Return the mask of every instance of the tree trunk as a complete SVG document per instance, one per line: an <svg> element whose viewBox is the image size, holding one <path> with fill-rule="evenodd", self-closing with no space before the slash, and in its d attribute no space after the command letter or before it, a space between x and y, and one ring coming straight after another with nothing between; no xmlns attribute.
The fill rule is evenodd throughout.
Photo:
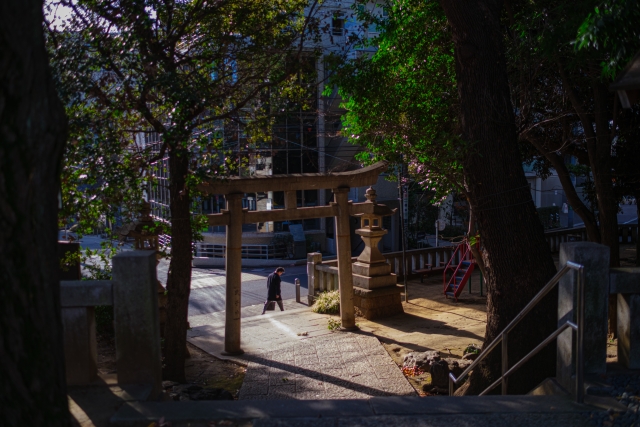
<svg viewBox="0 0 640 427"><path fill-rule="evenodd" d="M441 2L453 31L457 79L461 113L461 134L469 146L463 169L470 204L481 232L488 294L487 307L487 324L484 346L491 342L521 310L555 273L555 268L524 174L518 150L514 115L510 98L500 23L501 1L442 0ZM555 329L557 322L556 293L544 299L509 336L508 345L510 367ZM509 393L526 393L543 379L555 373L555 347L550 346L512 376L508 389ZM493 351L460 391L467 394L477 394L501 375L501 354L499 345L497 351Z"/></svg>
<svg viewBox="0 0 640 427"><path fill-rule="evenodd" d="M596 193L601 242L610 248L610 266L615 267L619 266L619 236L617 220L618 204L613 185L611 149L611 145L614 135L609 128L609 122L611 118L609 111L609 102L611 97L606 86L595 77L592 79L594 115L595 120L591 120L591 116L581 101L573 86L572 81L561 63L559 63L559 73L563 82L563 88L567 94L573 108L580 119L586 140L586 145ZM599 66L593 67L599 69Z"/></svg>
<svg viewBox="0 0 640 427"><path fill-rule="evenodd" d="M640 192L634 192L634 196L636 204L637 217L638 227L636 230L636 256L635 265L640 267Z"/></svg>
<svg viewBox="0 0 640 427"><path fill-rule="evenodd" d="M171 223L171 255L167 283L167 322L165 326L165 361L164 375L165 379L181 382L185 382L186 335L191 276L192 251L191 242L192 238L191 221L191 205L189 193L186 184L190 157L188 151L174 148L169 151L170 197Z"/></svg>
<svg viewBox="0 0 640 427"><path fill-rule="evenodd" d="M567 198L568 203L582 220L585 225L589 241L599 243L601 242L600 230L595 216L584 203L580 198L571 179L569 171L562 157L555 152L550 150L534 135L529 132L521 135L521 138L526 140L530 143L543 155L547 158L558 174L559 179Z"/></svg>
<svg viewBox="0 0 640 427"><path fill-rule="evenodd" d="M11 426L70 426L66 390L57 257L57 220L61 162L66 136L66 118L50 75L42 28L42 0L7 0L0 3L0 334L0 393L2 425Z"/></svg>

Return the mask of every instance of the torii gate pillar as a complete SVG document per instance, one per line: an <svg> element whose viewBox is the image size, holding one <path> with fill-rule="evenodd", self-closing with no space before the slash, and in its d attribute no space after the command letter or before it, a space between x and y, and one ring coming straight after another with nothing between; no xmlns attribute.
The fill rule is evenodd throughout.
<svg viewBox="0 0 640 427"><path fill-rule="evenodd" d="M242 200L243 194L239 193L233 193L225 196L227 203L227 209L229 213L229 222L227 226L226 239L226 256L225 260L226 280L226 296L225 331L224 354L229 355L237 355L245 353L241 348L241 279L242 257L241 253L242 241Z"/></svg>
<svg viewBox="0 0 640 427"><path fill-rule="evenodd" d="M355 320L353 283L351 253L351 237L349 221L350 221L348 196L349 188L337 188L333 190L335 201L338 206L338 216L335 217L337 240L337 252L339 275L340 311L342 328L346 330L351 330L356 329Z"/></svg>

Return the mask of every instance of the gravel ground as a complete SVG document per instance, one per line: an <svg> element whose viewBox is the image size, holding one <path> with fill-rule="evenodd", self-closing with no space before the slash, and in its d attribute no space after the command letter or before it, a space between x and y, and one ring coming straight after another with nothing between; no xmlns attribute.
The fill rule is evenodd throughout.
<svg viewBox="0 0 640 427"><path fill-rule="evenodd" d="M611 396L616 398L619 402L627 407L626 412L619 412L611 410L608 412L594 412L590 414L590 418L592 425L609 427L617 426L632 427L640 427L640 374L609 374L605 381L606 385L599 387L591 387L588 393L604 396Z"/></svg>

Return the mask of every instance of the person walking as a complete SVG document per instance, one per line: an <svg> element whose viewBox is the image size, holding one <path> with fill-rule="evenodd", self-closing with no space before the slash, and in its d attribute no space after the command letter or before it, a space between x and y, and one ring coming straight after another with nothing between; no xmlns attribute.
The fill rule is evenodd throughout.
<svg viewBox="0 0 640 427"><path fill-rule="evenodd" d="M265 302L262 314L264 314L270 302L277 302L278 305L281 311L284 311L282 299L281 294L281 280L280 276L286 271L283 267L278 267L275 271L268 276L267 281L268 294L267 299Z"/></svg>

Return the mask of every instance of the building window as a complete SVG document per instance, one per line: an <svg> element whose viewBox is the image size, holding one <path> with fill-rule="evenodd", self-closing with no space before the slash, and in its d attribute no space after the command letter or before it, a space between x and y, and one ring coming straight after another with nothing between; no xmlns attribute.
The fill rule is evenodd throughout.
<svg viewBox="0 0 640 427"><path fill-rule="evenodd" d="M332 22L332 35L337 36L342 36L344 33L344 22L345 24L344 14L339 12L337 12L333 15Z"/></svg>

